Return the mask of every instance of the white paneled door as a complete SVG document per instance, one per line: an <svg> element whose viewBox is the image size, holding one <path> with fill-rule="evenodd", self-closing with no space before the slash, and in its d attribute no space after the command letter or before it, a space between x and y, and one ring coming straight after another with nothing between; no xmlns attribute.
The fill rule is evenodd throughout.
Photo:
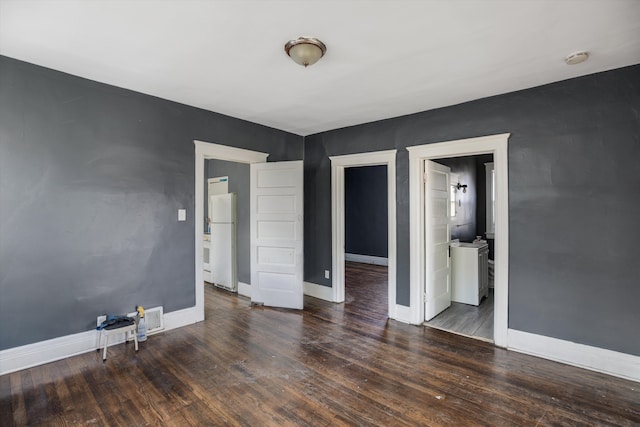
<svg viewBox="0 0 640 427"><path fill-rule="evenodd" d="M451 305L451 268L449 252L450 238L450 210L449 193L450 168L431 161L425 160L425 271L425 321L430 320Z"/></svg>
<svg viewBox="0 0 640 427"><path fill-rule="evenodd" d="M251 299L253 303L259 303L269 306L298 309L303 309L303 161L298 161L251 164Z"/></svg>

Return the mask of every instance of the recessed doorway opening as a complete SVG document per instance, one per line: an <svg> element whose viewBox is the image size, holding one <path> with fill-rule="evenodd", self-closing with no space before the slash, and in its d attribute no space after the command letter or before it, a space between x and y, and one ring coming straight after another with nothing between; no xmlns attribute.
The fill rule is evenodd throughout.
<svg viewBox="0 0 640 427"><path fill-rule="evenodd" d="M447 285L450 289L449 305L429 319L427 313L425 324L431 327L486 341L493 341L494 305L494 250L495 218L494 214L495 185L492 153L482 155L432 159L431 161L441 166L448 182L447 203L447 224L450 239L447 258L450 268ZM433 215L426 212L426 216Z"/></svg>
<svg viewBox="0 0 640 427"><path fill-rule="evenodd" d="M206 160L216 159L222 161L248 164L266 162L268 154L254 151L195 140L195 238L195 305L192 316L194 321L203 321L205 316L204 277L204 254L205 242L203 237L206 233L205 208L205 188L207 164ZM239 292L242 293L242 287L240 286Z"/></svg>
<svg viewBox="0 0 640 427"><path fill-rule="evenodd" d="M386 321L388 314L388 188L387 165L375 165L373 166L356 166L345 168L345 310L357 312L369 312L371 321Z"/></svg>
<svg viewBox="0 0 640 427"><path fill-rule="evenodd" d="M332 197L332 298L333 302L345 302L345 169L350 167L365 166L375 166L379 165L386 166L387 178L387 213L388 217L387 228L388 259L387 302L386 315L391 318L396 318L396 181L395 162L396 150L390 150L377 152L363 153L331 157L332 185L331 191Z"/></svg>
<svg viewBox="0 0 640 427"><path fill-rule="evenodd" d="M433 251L427 251L427 239L433 237L432 219L426 212L425 201L432 197L427 194L429 187L425 183L425 165L431 160L441 158L471 156L483 154L492 154L495 168L494 174L495 180L495 232L494 313L493 338L496 346L507 347L508 309L508 256L509 252L508 201L508 155L507 148L509 133L489 136L406 147L409 152L410 208L410 315L412 324L421 324L427 319L426 308L434 294L434 264ZM446 207L448 200L448 182L447 187L441 186L440 192L442 201L441 205ZM440 244L440 240L434 239L430 244ZM450 234L446 232L441 234L448 240Z"/></svg>

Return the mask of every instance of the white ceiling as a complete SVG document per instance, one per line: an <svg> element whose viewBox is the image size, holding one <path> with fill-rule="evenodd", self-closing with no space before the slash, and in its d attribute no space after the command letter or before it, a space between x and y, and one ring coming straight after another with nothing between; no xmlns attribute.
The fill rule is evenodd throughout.
<svg viewBox="0 0 640 427"><path fill-rule="evenodd" d="M556 0L308 1L178 1L0 0L0 54L68 73L255 122L302 135L422 111L592 73L640 63L640 0ZM302 35L318 37L328 46L324 59L306 69L292 62L282 50L286 41ZM577 50L590 50L591 58L583 64L567 67L562 58Z"/></svg>

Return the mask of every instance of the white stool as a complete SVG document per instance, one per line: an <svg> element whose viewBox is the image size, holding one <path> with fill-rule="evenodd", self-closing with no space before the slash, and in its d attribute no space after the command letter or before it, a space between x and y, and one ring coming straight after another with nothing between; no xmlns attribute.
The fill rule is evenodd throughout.
<svg viewBox="0 0 640 427"><path fill-rule="evenodd" d="M105 328L99 331L97 338L97 350L95 351L100 351L103 335L105 338L105 343L103 349L103 362L106 361L107 349L108 346L109 336L125 333L125 344L128 344L129 333L132 332L133 334L135 345L135 351L137 352L139 348L138 343L136 329L136 325L134 322L133 324L120 327L112 329L107 329Z"/></svg>

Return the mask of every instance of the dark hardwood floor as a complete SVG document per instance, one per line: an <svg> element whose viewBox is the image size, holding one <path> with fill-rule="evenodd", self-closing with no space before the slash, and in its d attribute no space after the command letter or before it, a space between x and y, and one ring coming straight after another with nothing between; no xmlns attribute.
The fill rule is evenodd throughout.
<svg viewBox="0 0 640 427"><path fill-rule="evenodd" d="M386 283L370 269L348 268L347 303L334 304L306 296L304 311L292 311L251 306L248 300L206 284L206 321L149 337L136 354L132 345L111 346L106 364L95 351L0 377L0 426L27 425L228 425L299 425L322 426L345 425L446 425L457 426L484 425L522 426L564 425L630 426L640 424L640 384L500 349L488 343L425 327L408 325L386 319Z"/></svg>
<svg viewBox="0 0 640 427"><path fill-rule="evenodd" d="M345 264L345 299L344 310L354 316L365 316L373 321L386 323L388 310L388 289L387 272L388 268L385 266L366 264L346 261Z"/></svg>

